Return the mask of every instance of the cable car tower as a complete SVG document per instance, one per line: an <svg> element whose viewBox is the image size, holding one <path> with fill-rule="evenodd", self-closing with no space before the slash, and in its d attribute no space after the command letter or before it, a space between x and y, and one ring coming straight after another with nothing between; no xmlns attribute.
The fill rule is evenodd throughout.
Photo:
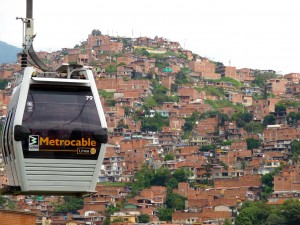
<svg viewBox="0 0 300 225"><path fill-rule="evenodd" d="M27 0L27 13L26 18L16 18L22 20L24 27L23 52L21 57L23 70L23 76L18 77L16 82L7 111L6 120L3 127L1 143L1 148L6 174L8 178L8 185L2 189L2 193L11 194L72 195L83 195L94 192L104 155L108 138L106 121L93 74L90 68L85 66L64 64L52 72L36 55L32 43L35 36L33 31L32 0ZM36 66L32 67L27 66L27 53Z"/></svg>

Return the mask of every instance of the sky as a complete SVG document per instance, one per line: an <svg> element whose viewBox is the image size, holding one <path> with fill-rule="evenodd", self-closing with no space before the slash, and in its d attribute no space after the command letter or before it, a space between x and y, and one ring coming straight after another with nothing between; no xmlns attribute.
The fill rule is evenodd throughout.
<svg viewBox="0 0 300 225"><path fill-rule="evenodd" d="M215 61L223 62L227 66L234 66L238 68L271 69L281 74L285 74L295 72L300 74L300 0L294 0L177 0L112 0L59 0L33 0L34 31L37 35L33 43L35 50L52 52L64 48L71 48L83 41L85 41L94 28L105 34L117 36L132 37L146 36L152 38L156 36L179 42L183 48ZM18 47L22 47L22 22L15 17L26 17L26 0L0 0L0 40Z"/></svg>

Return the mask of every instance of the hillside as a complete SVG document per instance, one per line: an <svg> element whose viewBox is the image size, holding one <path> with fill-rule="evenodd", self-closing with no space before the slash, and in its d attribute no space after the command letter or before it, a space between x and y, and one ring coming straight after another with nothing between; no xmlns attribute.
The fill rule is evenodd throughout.
<svg viewBox="0 0 300 225"><path fill-rule="evenodd" d="M4 42L0 41L0 64L5 63L16 63L17 59L17 55L20 51L21 53L21 48L16 47L8 44Z"/></svg>

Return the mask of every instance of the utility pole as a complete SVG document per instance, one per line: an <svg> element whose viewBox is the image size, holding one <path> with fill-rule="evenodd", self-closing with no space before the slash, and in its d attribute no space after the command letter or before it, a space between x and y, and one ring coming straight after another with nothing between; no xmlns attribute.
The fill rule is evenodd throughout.
<svg viewBox="0 0 300 225"><path fill-rule="evenodd" d="M33 17L33 0L27 0L26 5L26 18L16 17L17 21L18 19L22 20L23 24L23 44L22 42L23 50L21 56L21 67L24 68L27 66L27 54L29 49L32 44L33 40L35 36L34 34Z"/></svg>

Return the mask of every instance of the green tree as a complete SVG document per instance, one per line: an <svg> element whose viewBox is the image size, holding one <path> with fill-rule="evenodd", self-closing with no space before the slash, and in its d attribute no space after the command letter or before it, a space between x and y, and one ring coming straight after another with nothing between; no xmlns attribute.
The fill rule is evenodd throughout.
<svg viewBox="0 0 300 225"><path fill-rule="evenodd" d="M83 198L78 197L66 196L64 198L64 203L56 206L54 211L57 212L76 212L78 210L83 208L84 201Z"/></svg>
<svg viewBox="0 0 300 225"><path fill-rule="evenodd" d="M275 106L275 112L279 113L280 112L286 112L286 106L285 105L281 103L277 103Z"/></svg>
<svg viewBox="0 0 300 225"><path fill-rule="evenodd" d="M162 117L160 114L156 113L154 117L145 117L142 119L142 123L141 130L144 131L158 131L162 130L162 127L165 126L169 126L169 119L167 118Z"/></svg>
<svg viewBox="0 0 300 225"><path fill-rule="evenodd" d="M172 177L171 177L166 184L167 187L173 189L178 188L178 182L176 178Z"/></svg>
<svg viewBox="0 0 300 225"><path fill-rule="evenodd" d="M283 205L282 206L280 213L285 219L286 223L284 224L291 225L299 225L300 217L300 203L298 199L290 199L286 201L285 201Z"/></svg>
<svg viewBox="0 0 300 225"><path fill-rule="evenodd" d="M285 201L283 205L279 206L270 206L263 202L255 202L245 201L242 206L240 212L235 221L235 225L246 225L244 224L253 225L298 225L300 220L300 203L298 199L290 199Z"/></svg>
<svg viewBox="0 0 300 225"><path fill-rule="evenodd" d="M266 128L267 125L274 125L275 123L275 116L271 114L270 114L266 116L265 116L263 120L263 124Z"/></svg>
<svg viewBox="0 0 300 225"><path fill-rule="evenodd" d="M133 196L137 195L140 190L150 187L152 184L152 178L153 180L154 173L153 169L149 167L145 164L143 164L141 170L137 172L136 173L134 177L134 182L131 182L127 184L131 187L131 196Z"/></svg>
<svg viewBox="0 0 300 225"><path fill-rule="evenodd" d="M165 186L168 182L171 177L171 173L170 173L169 169L160 167L161 168L158 168L153 176L152 183L152 185L161 186Z"/></svg>
<svg viewBox="0 0 300 225"><path fill-rule="evenodd" d="M274 173L266 173L268 174L264 174L261 178L262 184L269 187L273 187Z"/></svg>
<svg viewBox="0 0 300 225"><path fill-rule="evenodd" d="M172 83L171 86L171 90L173 94L175 91L175 94L178 90L179 85L175 83Z"/></svg>
<svg viewBox="0 0 300 225"><path fill-rule="evenodd" d="M150 97L149 97L144 100L143 107L144 108L146 112L153 108L154 107L158 105L158 104L153 96L152 96Z"/></svg>
<svg viewBox="0 0 300 225"><path fill-rule="evenodd" d="M183 68L176 74L175 79L175 84L179 85L184 84L190 83L189 82L187 75L190 73L188 72L190 72L188 68Z"/></svg>
<svg viewBox="0 0 300 225"><path fill-rule="evenodd" d="M248 138L247 140L246 138L247 148L248 149L250 150L259 148L261 144L260 141L253 138Z"/></svg>
<svg viewBox="0 0 300 225"><path fill-rule="evenodd" d="M167 208L179 210L184 210L185 208L185 202L186 198L176 193L172 193L168 192L166 198L166 204Z"/></svg>
<svg viewBox="0 0 300 225"><path fill-rule="evenodd" d="M0 208L5 208L5 205L7 201L7 198L1 195L0 196Z"/></svg>
<svg viewBox="0 0 300 225"><path fill-rule="evenodd" d="M220 126L224 126L226 121L229 121L230 120L227 114L221 113L219 113L218 116L219 121L218 124Z"/></svg>
<svg viewBox="0 0 300 225"><path fill-rule="evenodd" d="M141 223L149 223L150 222L150 218L149 215L145 214L140 214L138 217L138 222Z"/></svg>
<svg viewBox="0 0 300 225"><path fill-rule="evenodd" d="M271 207L261 202L253 202L247 201L243 204L242 209L239 214L236 218L235 225L242 225L246 224L259 225L264 225L271 212Z"/></svg>
<svg viewBox="0 0 300 225"><path fill-rule="evenodd" d="M261 73L260 71L256 71L254 75L255 77L255 78L252 83L252 84L261 88L263 88L267 86L267 80L274 78L276 78L278 75L275 73Z"/></svg>
<svg viewBox="0 0 300 225"><path fill-rule="evenodd" d="M263 190L261 194L262 200L267 201L267 200L271 193L273 193L274 189L273 191L273 185L274 187L273 183L274 175L273 175L270 173L263 175L261 179L263 184Z"/></svg>
<svg viewBox="0 0 300 225"><path fill-rule="evenodd" d="M141 51L142 56L147 56L148 57L150 55L148 51L144 48L142 48Z"/></svg>
<svg viewBox="0 0 300 225"><path fill-rule="evenodd" d="M284 217L280 215L273 213L271 214L270 214L266 221L266 224L269 225L285 225L286 223L286 221Z"/></svg>
<svg viewBox="0 0 300 225"><path fill-rule="evenodd" d="M120 207L119 205L115 206L114 205L110 205L106 208L105 213L105 217L106 217L104 221L103 225L109 225L110 223L110 219L111 215L115 213L115 212L119 212L120 211ZM118 221L117 221L118 219L115 220L112 222L118 222ZM123 221L119 221L120 222L124 222Z"/></svg>
<svg viewBox="0 0 300 225"><path fill-rule="evenodd" d="M290 144L291 150L290 148L291 155L291 157L295 162L300 154L300 141L299 141L295 139L296 140L293 140Z"/></svg>
<svg viewBox="0 0 300 225"><path fill-rule="evenodd" d="M209 180L207 180L211 177L213 165L211 164L205 164L203 165L205 169L204 177L205 175L206 179L206 183L209 183Z"/></svg>
<svg viewBox="0 0 300 225"><path fill-rule="evenodd" d="M293 125L297 123L297 122L300 118L300 112L295 112L297 113L293 112L291 112L287 115L286 120L289 125Z"/></svg>
<svg viewBox="0 0 300 225"><path fill-rule="evenodd" d="M229 219L225 219L225 221L223 225L232 225L231 221Z"/></svg>
<svg viewBox="0 0 300 225"><path fill-rule="evenodd" d="M253 115L251 113L247 112L239 112L241 113L236 113L232 116L232 120L236 121L236 122L238 126L239 127L243 127L248 123L250 123L253 119Z"/></svg>
<svg viewBox="0 0 300 225"><path fill-rule="evenodd" d="M262 97L263 99L267 99L269 95L268 92L267 85L265 85L262 89Z"/></svg>
<svg viewBox="0 0 300 225"><path fill-rule="evenodd" d="M254 225L251 221L251 219L249 217L245 216L239 216L241 215L237 216L236 220L235 221L235 225Z"/></svg>
<svg viewBox="0 0 300 225"><path fill-rule="evenodd" d="M92 35L95 36L100 36L101 35L101 31L97 29L93 29L92 31Z"/></svg>
<svg viewBox="0 0 300 225"><path fill-rule="evenodd" d="M155 100L156 104L156 105L160 105L164 103L165 102L176 102L178 101L178 97L170 96L167 95L168 89L160 84L159 82L153 79L152 78L153 88L153 96L150 96Z"/></svg>
<svg viewBox="0 0 300 225"><path fill-rule="evenodd" d="M7 202L7 208L11 210L14 210L18 208L18 207L15 201L13 201L10 199L8 199Z"/></svg>
<svg viewBox="0 0 300 225"><path fill-rule="evenodd" d="M161 207L163 208L159 208L157 209L158 213L158 216L160 221L171 221L172 219L172 214L174 211L174 210L169 208L165 208Z"/></svg>
<svg viewBox="0 0 300 225"><path fill-rule="evenodd" d="M166 154L164 158L165 161L172 160L174 160L175 159L174 154Z"/></svg>
<svg viewBox="0 0 300 225"><path fill-rule="evenodd" d="M122 107L124 108L124 112L125 116L129 116L133 111L131 107L127 106Z"/></svg>
<svg viewBox="0 0 300 225"><path fill-rule="evenodd" d="M187 182L189 177L192 176L192 172L189 170L185 168L180 168L176 170L175 170L173 174L172 173L172 177L176 179L179 182Z"/></svg>
<svg viewBox="0 0 300 225"><path fill-rule="evenodd" d="M228 140L225 141L225 140L220 144L223 146L230 146L233 142L234 141Z"/></svg>
<svg viewBox="0 0 300 225"><path fill-rule="evenodd" d="M110 73L117 72L117 65L115 64L110 64L109 66L105 68L105 72Z"/></svg>
<svg viewBox="0 0 300 225"><path fill-rule="evenodd" d="M113 206L115 205L109 205L107 209L106 210L106 215L109 216L115 213L115 212L119 212L120 210L120 206L119 205Z"/></svg>
<svg viewBox="0 0 300 225"><path fill-rule="evenodd" d="M219 160L219 164L226 170L228 169L228 165L226 165L223 161Z"/></svg>
<svg viewBox="0 0 300 225"><path fill-rule="evenodd" d="M273 185L274 177L274 176L278 174L281 170L283 168L279 167L277 168L271 172L263 175L261 178L261 181L263 185L262 195L262 199L265 201L267 200L271 193L273 193L274 189L273 191L274 183Z"/></svg>
<svg viewBox="0 0 300 225"><path fill-rule="evenodd" d="M188 118L185 119L185 122L183 127L184 133L184 137L187 138L188 138L196 123L196 122L199 118L199 112L195 111L196 112L193 112L192 116Z"/></svg>
<svg viewBox="0 0 300 225"><path fill-rule="evenodd" d="M205 145L200 147L199 150L199 151L203 151L206 152L211 150L215 150L217 146L218 145L212 144L210 145Z"/></svg>

